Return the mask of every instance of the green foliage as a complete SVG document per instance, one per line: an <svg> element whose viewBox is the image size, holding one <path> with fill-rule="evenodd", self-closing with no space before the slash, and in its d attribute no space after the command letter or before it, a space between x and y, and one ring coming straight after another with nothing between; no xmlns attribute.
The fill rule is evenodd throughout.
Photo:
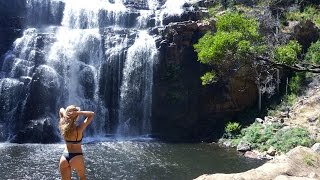
<svg viewBox="0 0 320 180"><path fill-rule="evenodd" d="M295 147L300 145L303 146L309 147L312 145L313 141L310 137L310 133L305 129L298 127L294 128L286 129L287 130L282 129L276 133L274 137L268 141L268 144L272 145L274 147L278 150L282 152L286 152Z"/></svg>
<svg viewBox="0 0 320 180"><path fill-rule="evenodd" d="M216 17L217 13L221 11L222 7L220 4L217 4L213 6L208 9L208 12L211 17Z"/></svg>
<svg viewBox="0 0 320 180"><path fill-rule="evenodd" d="M305 73L295 73L295 74L291 79L288 85L290 93L293 94L297 95L300 91L304 80L305 78Z"/></svg>
<svg viewBox="0 0 320 180"><path fill-rule="evenodd" d="M256 20L244 17L244 16L238 13L227 12L227 13L217 18L216 27L218 31L214 34L207 32L203 37L199 39L198 43L194 45L194 49L198 54L198 59L201 63L206 64L217 67L221 73L217 73L215 77L222 77L224 72L227 72L235 66L235 65L243 63L249 59L253 59L253 55L261 51L266 46L261 46L261 37L258 32L258 24Z"/></svg>
<svg viewBox="0 0 320 180"><path fill-rule="evenodd" d="M253 123L248 127L241 130L241 138L247 140L251 144L252 148L257 149L261 151L267 151L271 146L278 150L282 152L286 152L295 147L299 145L310 147L314 141L310 137L310 133L305 129L299 127L295 128L286 129L282 129L283 126L280 124L275 124L263 125L259 123Z"/></svg>
<svg viewBox="0 0 320 180"><path fill-rule="evenodd" d="M259 150L263 151L267 150L270 146L271 145L266 142L274 137L275 133L282 127L280 124L276 124L266 125L265 128L262 124L258 123L253 123L252 125L242 130L242 134L244 139L251 143L252 147Z"/></svg>
<svg viewBox="0 0 320 180"><path fill-rule="evenodd" d="M241 125L239 123L235 122L230 122L226 125L225 130L225 131L228 137L230 138L235 137L239 134L241 129Z"/></svg>
<svg viewBox="0 0 320 180"><path fill-rule="evenodd" d="M278 116L281 112L285 111L285 110L288 106L292 106L293 104L297 102L298 98L297 94L291 93L287 95L286 94L283 98L283 100L280 104L272 106L269 110L268 108L268 116Z"/></svg>
<svg viewBox="0 0 320 180"><path fill-rule="evenodd" d="M320 64L320 40L319 40L316 42L311 44L311 46L309 47L304 60L307 62L314 64ZM320 17L319 18L320 20Z"/></svg>
<svg viewBox="0 0 320 180"><path fill-rule="evenodd" d="M247 18L242 15L238 13L234 13L230 12L222 16L218 17L216 25L217 31L218 32L229 32L229 33L233 32L237 32L241 33L241 35L242 39L249 40L254 40L258 38L259 37L258 30L258 22L254 19Z"/></svg>
<svg viewBox="0 0 320 180"><path fill-rule="evenodd" d="M217 78L216 80L216 74L213 72L207 72L201 77L202 83L202 85L206 85L211 84L215 82L216 82Z"/></svg>
<svg viewBox="0 0 320 180"><path fill-rule="evenodd" d="M285 13L286 19L293 21L311 20L312 21L318 26L320 26L320 10L315 6L308 6L302 11L304 12L300 12L299 9L292 11Z"/></svg>
<svg viewBox="0 0 320 180"><path fill-rule="evenodd" d="M292 65L296 63L298 59L298 55L301 51L302 46L296 41L292 40L285 45L278 46L275 50L275 61L279 63L285 64Z"/></svg>
<svg viewBox="0 0 320 180"><path fill-rule="evenodd" d="M286 96L285 95L284 101L286 106L291 106L296 102L298 98L297 95L292 93L293 94L290 94Z"/></svg>

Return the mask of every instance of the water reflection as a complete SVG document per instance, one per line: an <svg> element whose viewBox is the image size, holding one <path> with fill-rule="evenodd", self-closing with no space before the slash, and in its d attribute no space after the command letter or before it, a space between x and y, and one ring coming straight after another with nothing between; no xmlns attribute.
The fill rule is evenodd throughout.
<svg viewBox="0 0 320 180"><path fill-rule="evenodd" d="M241 172L261 165L264 161L253 160L247 159L240 156L232 149L222 149L215 145L209 144L171 144L155 142L127 141L108 141L104 142L83 144L88 179L158 179L192 179L206 173L226 173ZM4 179L60 179L60 175L58 171L58 162L64 147L64 144L51 144L47 145L41 144L0 144L0 177ZM77 176L73 173L73 180Z"/></svg>

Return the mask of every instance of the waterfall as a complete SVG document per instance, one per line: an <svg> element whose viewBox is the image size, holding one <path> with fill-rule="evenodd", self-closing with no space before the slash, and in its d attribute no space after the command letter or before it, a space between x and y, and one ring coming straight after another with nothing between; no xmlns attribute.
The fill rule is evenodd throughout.
<svg viewBox="0 0 320 180"><path fill-rule="evenodd" d="M153 64L157 55L157 51L155 43L153 38L144 31L140 31L137 38L132 46L128 50L126 61L124 66L123 75L123 79L121 87L120 102L119 119L119 123L118 134L127 136L130 135L136 135L147 134L151 133L151 126L150 122L151 116L152 94L153 76Z"/></svg>
<svg viewBox="0 0 320 180"><path fill-rule="evenodd" d="M31 128L40 124L44 127L48 126L53 129L55 136L59 137L57 127L58 119L57 115L60 107L65 107L70 104L75 104L86 110L92 110L96 112L95 118L86 133L92 136L102 136L110 134L120 137L128 137L152 134L151 120L153 73L154 64L157 60L157 50L154 35L149 34L149 29L162 24L162 20L165 16L180 15L183 11L183 6L188 0L169 0L165 1L149 0L137 1L125 0L26 0L26 23L23 35L14 42L11 50L3 56L0 72L0 141L18 138L25 132L30 132L33 136L37 128Z"/></svg>

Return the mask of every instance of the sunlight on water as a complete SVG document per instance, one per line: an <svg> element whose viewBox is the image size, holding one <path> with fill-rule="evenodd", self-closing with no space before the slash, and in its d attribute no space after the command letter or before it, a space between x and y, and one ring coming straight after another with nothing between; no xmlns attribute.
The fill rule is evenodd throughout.
<svg viewBox="0 0 320 180"><path fill-rule="evenodd" d="M96 180L115 179L144 179L167 180L192 179L206 173L228 173L245 171L263 164L263 161L246 159L238 155L235 150L227 149L222 149L215 145L209 144L168 144L156 142L132 141L103 141L90 144L84 144L83 149L85 160L87 178ZM59 159L63 151L64 144L16 144L0 143L0 177L5 177L5 179L60 179L58 168ZM76 179L76 174L73 172L73 179Z"/></svg>
<svg viewBox="0 0 320 180"><path fill-rule="evenodd" d="M170 15L180 15L182 14L184 10L183 9L183 5L188 2L191 2L188 0L167 0L165 4L163 5L164 11L163 9L163 13Z"/></svg>

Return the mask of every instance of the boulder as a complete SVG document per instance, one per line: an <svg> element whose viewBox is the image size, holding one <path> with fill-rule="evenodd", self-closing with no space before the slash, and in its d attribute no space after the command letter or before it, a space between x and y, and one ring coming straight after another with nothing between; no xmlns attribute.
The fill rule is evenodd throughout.
<svg viewBox="0 0 320 180"><path fill-rule="evenodd" d="M49 117L39 118L41 119L31 120L30 122L24 129L20 129L16 134L10 141L10 142L17 143L51 143L58 142L60 138L57 132L57 130L56 125L59 123L53 123L55 120L52 118L48 116Z"/></svg>
<svg viewBox="0 0 320 180"><path fill-rule="evenodd" d="M277 151L276 150L275 148L271 146L268 150L267 153L267 154L271 156L275 156Z"/></svg>
<svg viewBox="0 0 320 180"><path fill-rule="evenodd" d="M260 118L256 118L255 121L256 122L263 124L264 122L264 120Z"/></svg>
<svg viewBox="0 0 320 180"><path fill-rule="evenodd" d="M320 153L320 143L318 143L314 144L311 148L313 150L318 153Z"/></svg>
<svg viewBox="0 0 320 180"><path fill-rule="evenodd" d="M244 152L252 150L251 149L251 144L248 142L241 140L237 146L237 151Z"/></svg>
<svg viewBox="0 0 320 180"><path fill-rule="evenodd" d="M40 65L36 70L31 82L30 90L30 94L27 99L26 104L25 113L25 119L29 120L33 119L37 119L43 116L43 112L56 113L57 105L55 100L57 96L59 96L62 91L61 88L61 81L60 76L54 69L50 67L45 65Z"/></svg>
<svg viewBox="0 0 320 180"><path fill-rule="evenodd" d="M250 151L246 151L244 154L245 157L255 159L260 159L259 154L255 153L257 152Z"/></svg>
<svg viewBox="0 0 320 180"><path fill-rule="evenodd" d="M299 146L289 151L286 155L278 156L274 159L255 169L240 173L228 174L221 174L221 173L209 175L203 175L195 179L198 180L234 180L238 179L245 180L269 180L278 178L301 179L301 180L308 179L318 179L320 176L320 154L318 154L311 149L305 147ZM280 175L286 175L284 176Z"/></svg>

